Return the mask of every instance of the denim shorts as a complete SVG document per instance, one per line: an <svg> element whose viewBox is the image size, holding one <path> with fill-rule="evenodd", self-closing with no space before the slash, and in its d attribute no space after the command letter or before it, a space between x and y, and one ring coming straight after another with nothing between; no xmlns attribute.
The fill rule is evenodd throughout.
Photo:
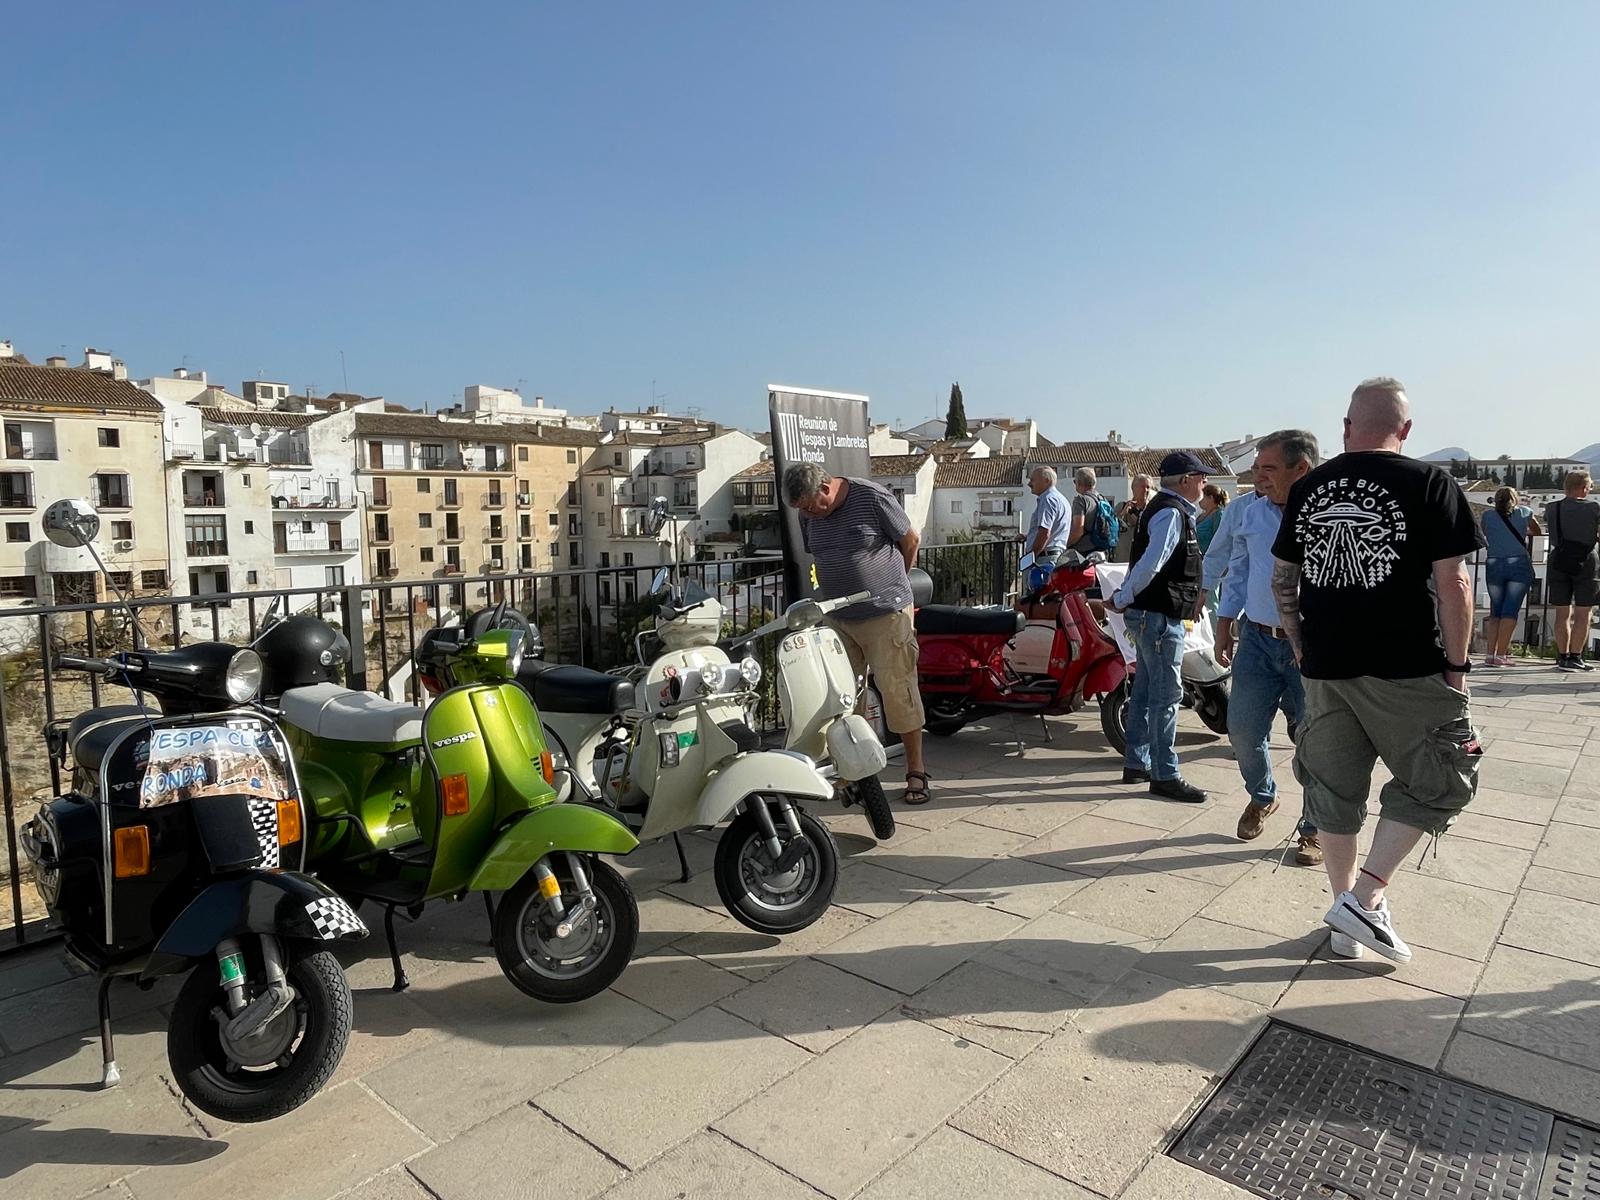
<svg viewBox="0 0 1600 1200"><path fill-rule="evenodd" d="M1489 557L1486 566L1486 585L1489 597L1489 619L1515 619L1520 611L1525 597L1534 579L1533 567L1529 556Z"/></svg>

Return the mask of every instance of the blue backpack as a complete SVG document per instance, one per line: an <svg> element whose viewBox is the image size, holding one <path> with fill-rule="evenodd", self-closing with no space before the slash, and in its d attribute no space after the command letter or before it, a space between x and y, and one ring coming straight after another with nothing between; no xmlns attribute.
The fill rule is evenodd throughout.
<svg viewBox="0 0 1600 1200"><path fill-rule="evenodd" d="M1104 498L1096 495L1097 507L1087 520L1089 538L1095 549L1109 553L1117 547L1120 531L1120 526L1110 502Z"/></svg>

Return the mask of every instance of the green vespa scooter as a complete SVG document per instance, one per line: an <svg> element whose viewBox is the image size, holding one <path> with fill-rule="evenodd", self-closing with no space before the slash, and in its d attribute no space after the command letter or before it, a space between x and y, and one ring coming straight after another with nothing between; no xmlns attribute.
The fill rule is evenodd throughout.
<svg viewBox="0 0 1600 1200"><path fill-rule="evenodd" d="M264 662L266 695L293 750L311 820L306 867L351 901L370 900L385 908L385 927L397 991L408 986L393 931L397 909L417 917L426 902L483 892L492 917L494 948L503 971L515 986L537 999L560 1004L585 999L609 987L631 960L638 929L637 905L624 879L596 854L628 854L639 842L618 818L598 808L559 802L551 784L552 762L530 699L514 681L523 650L520 631L491 628L469 639L461 629L430 630L416 648L417 669L425 675L450 669L454 685L424 710L335 683L349 650L342 634L313 615L273 620L254 645Z"/></svg>

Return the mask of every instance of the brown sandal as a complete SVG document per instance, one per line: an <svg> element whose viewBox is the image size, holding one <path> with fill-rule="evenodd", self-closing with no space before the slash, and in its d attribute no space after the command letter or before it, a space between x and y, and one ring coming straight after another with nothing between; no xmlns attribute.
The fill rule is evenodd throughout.
<svg viewBox="0 0 1600 1200"><path fill-rule="evenodd" d="M932 778L925 772L908 770L906 774L906 788L902 798L904 803L911 806L918 806L928 803L931 799L931 792L928 786ZM921 784L914 784L912 779L921 779Z"/></svg>

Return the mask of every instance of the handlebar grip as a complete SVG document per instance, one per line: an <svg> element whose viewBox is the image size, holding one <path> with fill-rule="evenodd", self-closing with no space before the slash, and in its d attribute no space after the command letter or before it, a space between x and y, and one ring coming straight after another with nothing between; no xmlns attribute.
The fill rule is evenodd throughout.
<svg viewBox="0 0 1600 1200"><path fill-rule="evenodd" d="M58 655L54 664L58 668L75 669L103 673L107 673L113 668L114 664L104 659L67 655Z"/></svg>

